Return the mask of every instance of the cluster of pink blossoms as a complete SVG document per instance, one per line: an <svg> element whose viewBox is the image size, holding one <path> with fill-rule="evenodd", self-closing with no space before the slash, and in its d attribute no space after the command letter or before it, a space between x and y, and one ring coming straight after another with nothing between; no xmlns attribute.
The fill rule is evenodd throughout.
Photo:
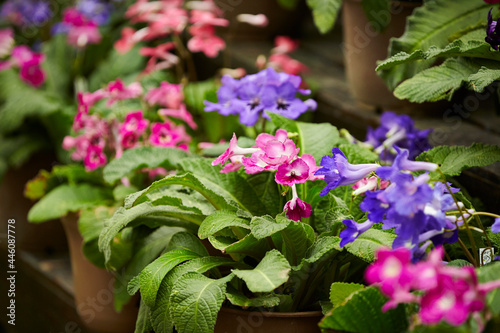
<svg viewBox="0 0 500 333"><path fill-rule="evenodd" d="M182 102L183 98L181 86L162 82L160 87L151 89L143 96L143 89L139 82L135 82L127 86L119 79L108 84L106 88L98 90L92 93L78 93L78 110L73 123L73 129L78 136L66 136L63 142L63 148L67 150L75 149L71 156L73 160L83 161L86 169L90 171L105 165L109 159L106 154L110 154L117 158L121 157L124 150L147 145L153 146L172 147L187 150L191 137L187 134L184 125L177 125L168 118L170 117L180 119L193 128L197 128L191 116ZM97 103L105 99L105 106L110 107L119 101L142 98L151 106L165 107L158 111L157 115L153 113L152 117L160 118L164 122L149 122L142 110L131 111L125 117L123 123L116 119L104 119L96 114L90 114L90 109Z"/></svg>
<svg viewBox="0 0 500 333"><path fill-rule="evenodd" d="M98 25L92 18L87 16L76 8L74 7L69 7L64 10L62 22L57 24L53 28L53 33L67 33L67 40L68 44L79 49L85 47L89 44L98 44L101 40L101 35L98 29Z"/></svg>
<svg viewBox="0 0 500 333"><path fill-rule="evenodd" d="M377 253L377 260L366 270L365 277L369 283L378 285L383 293L391 299L383 307L384 312L402 303L416 303L420 306L419 317L422 323L428 325L438 324L442 319L454 326L462 325L471 314L478 323L479 327L484 327L484 321L480 314L485 308L487 292L500 287L500 280L479 284L475 270L472 266L459 267L447 266L442 262L443 254L442 246L429 253L427 260L412 264L411 259L411 251L405 248L399 248L394 250L386 249L380 249ZM420 291L419 295L411 292Z"/></svg>
<svg viewBox="0 0 500 333"><path fill-rule="evenodd" d="M299 199L295 185L311 180L322 179L323 176L317 176L313 174L321 167L317 166L313 156L308 154L298 155L300 149L297 148L293 140L289 139L287 131L278 128L275 135L264 133L258 135L256 139L256 146L249 148L242 148L238 146L235 133L229 143L229 147L225 152L212 162L214 166L218 164L223 165L222 173L232 172L244 167L247 174L254 174L267 170L271 170L275 171L275 180L277 184L290 186L292 190L292 199L285 204L284 210L289 218L298 222L301 218L308 218L311 214L311 205ZM228 160L231 163L224 165Z"/></svg>
<svg viewBox="0 0 500 333"><path fill-rule="evenodd" d="M37 88L41 86L45 80L45 73L42 68L41 65L45 58L45 56L41 53L35 53L26 45L14 46L13 31L10 29L0 29L0 71L15 67L20 69L19 74L20 78L25 82L30 85ZM2 58L7 59L2 61Z"/></svg>
<svg viewBox="0 0 500 333"><path fill-rule="evenodd" d="M130 27L122 29L122 38L114 44L117 50L124 53L131 49L135 44L141 41L149 41L174 35L180 35L186 28L191 37L186 45L191 52L202 52L209 57L214 57L218 55L219 51L225 48L225 41L215 35L215 26L226 26L230 23L223 18L221 9L211 0L194 1L174 0L165 0L157 1L139 0L128 9L126 17L131 19L131 23L146 23L147 26L137 31ZM168 68L179 62L177 56L169 52L179 46L172 42L167 42L154 47L144 47L140 50L141 55L150 57L145 72Z"/></svg>

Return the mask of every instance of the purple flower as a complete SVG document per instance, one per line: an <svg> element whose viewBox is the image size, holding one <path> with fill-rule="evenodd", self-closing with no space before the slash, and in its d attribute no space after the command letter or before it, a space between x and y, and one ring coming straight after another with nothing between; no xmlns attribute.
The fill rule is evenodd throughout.
<svg viewBox="0 0 500 333"><path fill-rule="evenodd" d="M435 171L438 167L438 165L434 163L426 162L413 161L409 159L409 151L406 149L401 149L396 146L393 147L397 150L397 155L391 167L384 166L377 169L376 172L378 176L384 179L390 179L401 171Z"/></svg>
<svg viewBox="0 0 500 333"><path fill-rule="evenodd" d="M387 162L391 162L394 158L397 152L392 148L395 146L409 150L409 154L408 159L413 160L422 152L430 149L430 145L428 141L427 137L431 130L421 130L415 129L413 120L408 115L398 115L388 111L383 113L380 119L381 126L375 129L368 128L366 143L370 144L380 156L381 160Z"/></svg>
<svg viewBox="0 0 500 333"><path fill-rule="evenodd" d="M221 80L222 86L218 89L217 93L218 103L213 103L208 101L204 101L205 107L205 111L208 112L216 111L222 115L227 116L231 114L237 114L241 113L244 109L245 103L238 99L237 89L239 88L240 82L228 75L224 75Z"/></svg>
<svg viewBox="0 0 500 333"><path fill-rule="evenodd" d="M499 233L500 231L500 217L497 217L495 220L495 221L491 227L491 232L495 233Z"/></svg>
<svg viewBox="0 0 500 333"><path fill-rule="evenodd" d="M376 164L363 164L353 165L348 162L345 156L339 148L333 148L332 150L333 156L324 156L321 161L322 168L315 172L315 175L323 175L325 176L324 180L327 182L327 186L321 191L320 195L322 196L326 195L329 191L337 187L345 185L353 184L364 178L370 173L377 169L380 165Z"/></svg>
<svg viewBox="0 0 500 333"><path fill-rule="evenodd" d="M485 41L490 44L492 48L498 51L499 50L500 40L500 27L499 23L500 19L493 21L492 15L491 13L492 9L491 8L488 14L488 22L487 26L486 31L487 36L485 37Z"/></svg>
<svg viewBox="0 0 500 333"><path fill-rule="evenodd" d="M350 219L346 219L342 222L347 228L340 232L339 237L341 238L340 247L344 247L346 244L351 243L358 238L358 236L366 231L371 228L374 223L369 220L363 223L357 223Z"/></svg>
<svg viewBox="0 0 500 333"><path fill-rule="evenodd" d="M369 220L376 222L382 222L384 217L388 210L390 206L388 203L381 200L378 195L384 191L369 191L365 193L365 199L361 202L360 207L363 211L368 213L367 215Z"/></svg>
<svg viewBox="0 0 500 333"><path fill-rule="evenodd" d="M264 105L266 110L273 113L276 113L291 119L295 119L305 112L309 109L309 105L304 102L300 99L296 97L297 89L291 82L286 82L278 86L267 85L262 98L262 102ZM268 118L267 114L264 114L264 117Z"/></svg>

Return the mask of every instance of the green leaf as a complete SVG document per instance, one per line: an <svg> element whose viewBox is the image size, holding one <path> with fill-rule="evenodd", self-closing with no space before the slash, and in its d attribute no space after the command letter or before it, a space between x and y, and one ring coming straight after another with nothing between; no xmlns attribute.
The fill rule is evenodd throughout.
<svg viewBox="0 0 500 333"><path fill-rule="evenodd" d="M487 265L483 266L478 269L478 279L480 283L485 283L498 280L500 276L500 262L497 261ZM496 288L487 294L487 304L489 308L492 312L494 316L500 316L500 288Z"/></svg>
<svg viewBox="0 0 500 333"><path fill-rule="evenodd" d="M250 223L251 232L254 237L259 240L268 237L272 236L274 234L287 228L291 221L287 219L282 219L278 220L273 218L267 215L263 216L253 217Z"/></svg>
<svg viewBox="0 0 500 333"><path fill-rule="evenodd" d="M377 249L384 246L387 247L391 247L396 236L397 235L371 228L362 234L352 243L346 245L345 247L347 251L369 263L373 262L375 259L375 253Z"/></svg>
<svg viewBox="0 0 500 333"><path fill-rule="evenodd" d="M282 216L278 215L276 219L277 223L284 224L280 221L286 221L290 224L283 230L280 233L283 243L282 253L291 265L296 265L305 257L308 250L313 243L315 239L314 229L307 224L297 221L288 220L288 219Z"/></svg>
<svg viewBox="0 0 500 333"><path fill-rule="evenodd" d="M179 232L172 236L172 237L166 248L166 251L171 251L177 249L182 249L188 251L194 252L200 256L209 256L207 249L205 247L197 237L191 233L183 231L184 232Z"/></svg>
<svg viewBox="0 0 500 333"><path fill-rule="evenodd" d="M48 89L52 92L66 97L64 93L69 95L70 91L68 88L71 87L70 69L72 65L72 61L74 49L66 42L66 36L63 34L59 34L51 37L51 39L42 43L43 54L45 55L45 61L41 64L46 73L46 84Z"/></svg>
<svg viewBox="0 0 500 333"><path fill-rule="evenodd" d="M485 88L494 82L500 79L500 69L496 68L490 68L482 66L477 73L470 75L468 79L470 84L476 92L483 92Z"/></svg>
<svg viewBox="0 0 500 333"><path fill-rule="evenodd" d="M445 47L449 42L449 37L455 33L486 19L491 5L485 3L481 1L460 0L454 1L451 7L449 0L436 0L432 1L425 1L423 6L415 9L412 14L407 20L407 25L404 34L399 38L392 39L390 44L388 58L402 52L410 54L418 50L426 51L432 46L439 48ZM386 82L390 90L394 90L398 84L404 80L412 77L421 72L433 64L433 60L422 60L399 65L381 72L380 75Z"/></svg>
<svg viewBox="0 0 500 333"><path fill-rule="evenodd" d="M149 217L169 217L182 222L199 224L204 220L205 216L171 206L154 206L149 201L128 209L120 207L115 213L107 222L106 228L101 232L99 239L99 248L104 254L107 261L111 255L110 244L115 236L124 228L137 219Z"/></svg>
<svg viewBox="0 0 500 333"><path fill-rule="evenodd" d="M136 325L134 333L149 333L152 328L151 322L150 319L150 309L141 299L138 315L136 322Z"/></svg>
<svg viewBox="0 0 500 333"><path fill-rule="evenodd" d="M311 9L313 14L314 22L317 27L322 34L326 33L333 28L339 11L342 4L342 0L307 0L307 4Z"/></svg>
<svg viewBox="0 0 500 333"><path fill-rule="evenodd" d="M153 307L155 303L158 290L162 281L166 274L176 266L183 262L199 257L197 253L182 249L178 249L167 252L147 266L144 269L140 274L140 287L142 299L148 306Z"/></svg>
<svg viewBox="0 0 500 333"><path fill-rule="evenodd" d="M364 285L360 284L350 283L336 282L331 285L330 294L330 301L334 308L340 306L355 292L363 289Z"/></svg>
<svg viewBox="0 0 500 333"><path fill-rule="evenodd" d="M280 199L281 193L280 193L278 185L275 180L275 174L271 172L262 172L255 174L248 176L247 181L250 186L254 190L258 197L265 207L265 210L268 215L274 216L278 214L282 211L282 207L280 207Z"/></svg>
<svg viewBox="0 0 500 333"><path fill-rule="evenodd" d="M291 10L295 8L296 8L297 4L298 4L299 0L278 0L278 3L284 8L289 9L287 10Z"/></svg>
<svg viewBox="0 0 500 333"><path fill-rule="evenodd" d="M216 280L208 278L201 274L194 272L189 272L178 279L175 283L172 289L172 293L170 298L172 315L176 330L180 333L212 333L214 329L217 315L225 298L226 284L232 279L232 275Z"/></svg>
<svg viewBox="0 0 500 333"><path fill-rule="evenodd" d="M336 236L324 236L317 239L313 245L308 249L306 256L302 262L313 263L321 259L325 255L331 251L334 250L341 252L343 248L340 248L340 238Z"/></svg>
<svg viewBox="0 0 500 333"><path fill-rule="evenodd" d="M233 288L227 288L230 289L226 293L227 298L231 304L242 307L244 309L251 307L263 307L270 308L279 305L280 301L280 298L274 295L268 295L258 296L253 298L249 298L240 291Z"/></svg>
<svg viewBox="0 0 500 333"><path fill-rule="evenodd" d="M284 256L278 250L272 250L267 252L265 257L260 262L253 270L242 270L236 269L232 271L236 276L245 281L246 284L250 291L255 292L270 292L277 288L288 280L288 275L291 269L290 265Z"/></svg>
<svg viewBox="0 0 500 333"><path fill-rule="evenodd" d="M349 163L354 164L360 164L371 163L375 162L379 160L379 156L368 148L362 147L358 145L348 144L341 144L337 146L344 154L349 162ZM331 156L331 150L330 153Z"/></svg>
<svg viewBox="0 0 500 333"><path fill-rule="evenodd" d="M50 192L32 207L28 214L28 220L33 223L40 223L48 220L60 218L66 215L70 212L76 212L82 209L95 206L100 205L112 199L111 192L107 189L99 188L86 184L82 184L80 185L62 185Z"/></svg>
<svg viewBox="0 0 500 333"><path fill-rule="evenodd" d="M411 78L400 84L394 91L394 95L400 99L407 99L412 102L418 103L438 101L444 99L451 100L451 98L456 91L468 82L468 78L473 74L477 73L481 67L480 64L464 58L449 58L443 64L423 70L416 74Z"/></svg>
<svg viewBox="0 0 500 333"><path fill-rule="evenodd" d="M163 280L159 289L155 306L152 310L151 314L151 318L155 332L158 333L171 333L173 330L173 322L171 317L170 304L170 296L172 292L172 288L174 284L180 277L189 272L205 273L211 269L221 266L231 266L236 265L234 261L230 259L218 257L204 257L193 259L181 265L176 267L171 271L167 275Z"/></svg>
<svg viewBox="0 0 500 333"><path fill-rule="evenodd" d="M495 145L486 145L479 143L475 143L468 147L462 146L439 146L421 154L417 158L418 161L423 161L432 162L438 164L440 167L441 172L447 176L457 176L464 170L469 168L487 166L496 162L500 161L500 147Z"/></svg>
<svg viewBox="0 0 500 333"><path fill-rule="evenodd" d="M122 178L139 169L146 168L152 168L163 167L170 170L176 169L179 161L188 156L186 152L179 149L164 147L140 147L135 149L126 150L120 158L112 160L103 170L103 175L106 182L110 184L113 184Z"/></svg>
<svg viewBox="0 0 500 333"><path fill-rule="evenodd" d="M198 237L201 239L205 239L213 235L226 228L237 227L246 229L250 229L249 223L248 221L237 216L235 212L223 210L215 212L206 218L202 223L198 231Z"/></svg>
<svg viewBox="0 0 500 333"><path fill-rule="evenodd" d="M362 0L362 6L370 24L374 27L376 31L383 31L387 27L391 20L390 9L391 3L387 0ZM381 13L386 15L380 15Z"/></svg>
<svg viewBox="0 0 500 333"><path fill-rule="evenodd" d="M408 326L407 318L404 307L401 305L394 309L389 310L386 312L382 312L382 308L387 300L376 287L368 287L353 293L349 300L342 305L334 308L325 317L319 324L320 328L327 330L327 329L354 332L371 332L375 333L400 332L405 332Z"/></svg>

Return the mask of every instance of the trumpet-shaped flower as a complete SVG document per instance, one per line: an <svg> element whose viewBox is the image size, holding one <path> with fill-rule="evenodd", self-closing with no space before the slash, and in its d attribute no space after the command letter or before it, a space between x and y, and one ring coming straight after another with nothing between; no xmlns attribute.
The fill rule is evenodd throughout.
<svg viewBox="0 0 500 333"><path fill-rule="evenodd" d="M353 184L366 177L370 173L376 170L380 166L377 164L362 164L356 165L350 164L345 156L339 148L333 148L332 150L333 156L324 156L321 161L322 168L315 172L316 175L323 175L327 184L320 194L322 196L326 195L331 190L337 187L345 185Z"/></svg>
<svg viewBox="0 0 500 333"><path fill-rule="evenodd" d="M242 148L238 146L237 142L237 138L235 134L233 132L233 136L229 143L229 146L227 150L221 155L215 159L212 163L213 166L219 164L222 166L231 158L235 156L239 156L239 155L243 156L247 154L251 154L259 150L260 149L252 148Z"/></svg>
<svg viewBox="0 0 500 333"><path fill-rule="evenodd" d="M283 211L286 211L287 217L292 220L300 222L301 218L306 218L310 216L312 212L311 205L303 201L298 197L295 185L292 185L292 199L285 204Z"/></svg>
<svg viewBox="0 0 500 333"><path fill-rule="evenodd" d="M491 232L495 233L499 233L500 231L500 217L497 217L494 222L492 226L491 227Z"/></svg>
<svg viewBox="0 0 500 333"><path fill-rule="evenodd" d="M342 221L346 228L338 234L341 239L340 247L344 247L347 244L352 242L358 238L361 234L368 230L373 226L374 222L368 220L362 223L357 223L350 219L346 219Z"/></svg>

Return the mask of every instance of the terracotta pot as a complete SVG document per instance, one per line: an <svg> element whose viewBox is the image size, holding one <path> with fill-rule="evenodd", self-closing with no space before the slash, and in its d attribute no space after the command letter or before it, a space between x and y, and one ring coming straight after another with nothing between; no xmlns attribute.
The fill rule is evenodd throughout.
<svg viewBox="0 0 500 333"><path fill-rule="evenodd" d="M308 333L321 332L318 326L318 324L324 315L319 311L288 313L248 311L224 308L222 308L218 315L215 327L214 333L273 333L277 332L298 333Z"/></svg>
<svg viewBox="0 0 500 333"><path fill-rule="evenodd" d="M385 15L390 15L390 22L386 29L380 33L375 31L364 12L360 0L344 0L343 7L344 59L347 79L351 91L355 99L360 102L383 110L396 109L409 105L408 101L402 101L396 98L383 81L376 73L376 61L386 59L390 40L391 37L399 37L404 33L407 16L411 15L412 11L421 4L413 2L392 2L390 13L380 13L381 18Z"/></svg>
<svg viewBox="0 0 500 333"><path fill-rule="evenodd" d="M109 272L93 265L84 255L82 249L83 240L78 229L78 214L69 214L61 220L67 236L71 259L71 263L74 287L74 294L77 311L83 322L90 330L101 333L121 333L134 332L138 309L137 298L133 298L123 309L119 314L114 309L114 299L113 294L115 277Z"/></svg>
<svg viewBox="0 0 500 333"><path fill-rule="evenodd" d="M27 182L38 174L39 170L44 169L50 170L56 158L51 154L44 155L40 154L34 156L26 163L19 168L13 168L9 169L2 180L0 180L0 222L1 234L7 233L7 221L15 218L16 248L33 252L40 251L50 252L64 250L67 248L65 235L62 226L56 221L51 221L41 224L32 224L27 221L27 216L29 209L33 206L34 202L24 197L24 189ZM6 246L7 242L1 241L2 246Z"/></svg>

